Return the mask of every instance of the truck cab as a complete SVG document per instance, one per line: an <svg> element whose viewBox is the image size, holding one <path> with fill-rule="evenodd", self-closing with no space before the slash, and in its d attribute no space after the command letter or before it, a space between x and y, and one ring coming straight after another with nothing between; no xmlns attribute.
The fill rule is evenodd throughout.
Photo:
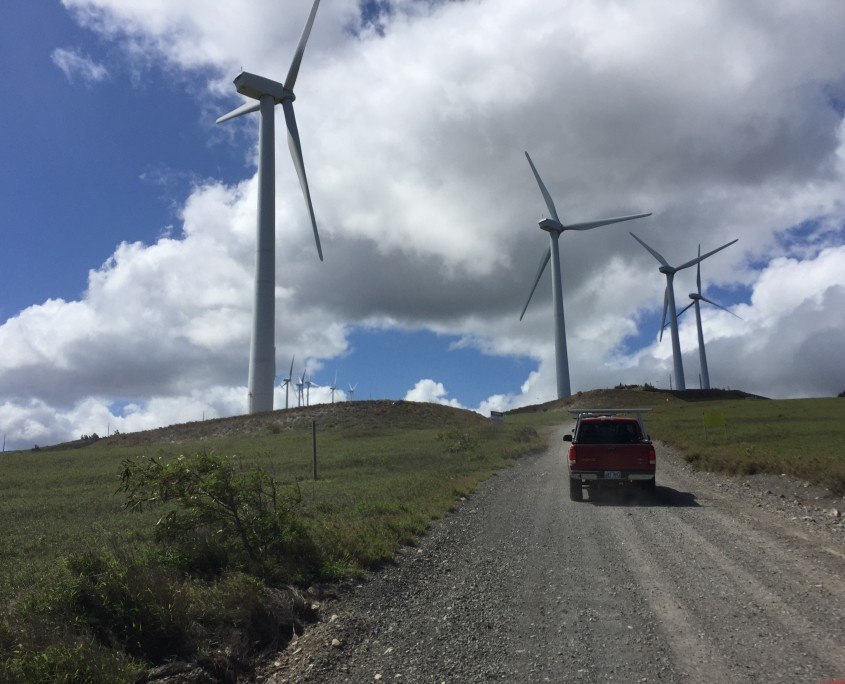
<svg viewBox="0 0 845 684"><path fill-rule="evenodd" d="M656 464L655 449L644 428L642 414L651 408L634 409L570 409L577 419L573 432L564 436L564 441L570 442L568 453L568 464L570 488L570 498L574 501L583 501L583 487L633 485L650 494L655 491Z"/></svg>

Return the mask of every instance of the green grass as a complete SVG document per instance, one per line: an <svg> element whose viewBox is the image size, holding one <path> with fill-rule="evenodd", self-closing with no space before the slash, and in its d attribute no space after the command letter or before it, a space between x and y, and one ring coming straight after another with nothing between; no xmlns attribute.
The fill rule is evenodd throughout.
<svg viewBox="0 0 845 684"><path fill-rule="evenodd" d="M822 399L774 400L740 400L732 401L655 403L655 411L647 417L648 429L652 436L678 448L686 460L699 469L737 474L772 473L786 473L826 487L836 494L845 494L845 400L838 398ZM725 428L709 428L705 438L703 416L705 411L722 413L725 417Z"/></svg>
<svg viewBox="0 0 845 684"><path fill-rule="evenodd" d="M520 456L544 447L546 437L531 427L532 419L514 420L501 429L471 416L446 424L433 418L417 429L363 425L318 431L318 480L313 482L311 430L265 426L252 435L213 440L117 447L107 440L72 450L17 452L0 456L0 592L7 617L0 622L0 679L55 681L70 668L70 680L119 681L145 663L143 653L115 651L113 631L97 640L88 631L105 609L103 601L118 601L120 605L107 611L130 625L138 614L160 616L162 608L182 611L166 618L177 622L187 644L213 632L203 618L193 626L181 624L208 599L186 600L188 596L207 596L215 587L189 580L174 590L155 589L160 596L147 596L140 588L148 576L150 585L169 575L156 564L153 538L155 523L168 509L154 506L140 513L124 510L122 496L117 493L123 459L151 455L167 460L204 451L236 456L246 469L260 468L282 483L299 482L302 518L320 553L321 565L310 581L340 580L393 559L398 545L412 543L433 520L450 511L458 497L469 494L485 479ZM71 612L83 598L88 607L95 603L100 613ZM57 634L52 644L44 634ZM233 582L227 574L219 581Z"/></svg>

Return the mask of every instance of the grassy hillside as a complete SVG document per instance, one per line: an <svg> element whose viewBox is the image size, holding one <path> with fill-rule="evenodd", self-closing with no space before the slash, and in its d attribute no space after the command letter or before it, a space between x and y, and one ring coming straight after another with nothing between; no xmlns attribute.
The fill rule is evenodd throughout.
<svg viewBox="0 0 845 684"><path fill-rule="evenodd" d="M670 444L678 449L687 461L699 469L737 474L786 473L826 487L836 494L845 494L845 398L771 400L737 391L714 390L710 391L692 390L684 392L628 388L600 390L579 393L569 399L556 401L537 407L529 407L517 415L524 420L545 420L541 416L577 408L650 407L653 411L645 416L647 429L653 438ZM705 413L724 420L724 426L710 427L705 435Z"/></svg>
<svg viewBox="0 0 845 684"><path fill-rule="evenodd" d="M543 446L545 438L533 427L514 422L498 429L476 413L441 406L406 402L357 402L210 421L37 451L8 453L0 457L0 594L7 608L0 620L0 680L53 681L80 667L92 680L121 680L137 669L174 657L185 657L230 638L243 646L244 636L232 637L231 624L239 625L237 634L253 629L268 601L256 598L256 581L243 575L254 571L242 564L194 577L181 559L154 543L157 524L175 504L146 506L140 513L124 510L125 495L116 493L129 461L136 470L152 456L162 464L178 464L200 452L234 457L238 474L261 470L278 482L280 496L295 493L297 528L304 531L313 564L287 575L274 569L271 582L339 581L392 558L399 544L410 543L481 481L522 455ZM311 420L317 421L318 479L313 481ZM179 652L162 652L161 640L181 644ZM149 634L157 631L169 636L149 642ZM251 604L259 615L243 612ZM132 631L144 622L141 636Z"/></svg>
<svg viewBox="0 0 845 684"><path fill-rule="evenodd" d="M411 542L484 479L522 455L543 448L549 427L569 421L568 408L653 407L645 422L653 438L672 444L696 467L738 473L787 472L845 494L845 399L770 401L736 392L664 392L630 388L579 393L572 398L512 412L499 429L475 413L435 405L406 402L355 402L201 422L0 456L0 594L5 606L0 618L0 681L124 681L140 670L171 659L191 660L212 651L204 660L211 679L221 679L248 665L256 650L277 648L281 634L290 634L308 609L275 588L284 583L306 584L342 580L391 559L398 545ZM191 490L163 505L146 505L141 512L126 511L120 476L158 463L164 484L185 480L204 460L212 464L207 481L220 490L221 474L229 467L236 486L232 507L211 521L197 508ZM282 516L259 512L252 519L258 532L277 546L257 563L237 553L237 526L226 528L228 513L274 504L278 493ZM318 479L312 477L311 420L317 421ZM704 432L704 413L724 415L726 426ZM303 562L292 568L278 549L292 549ZM169 515L181 509L182 538ZM210 538L209 559L196 558ZM249 479L259 471L274 479ZM214 535L231 536L215 546Z"/></svg>

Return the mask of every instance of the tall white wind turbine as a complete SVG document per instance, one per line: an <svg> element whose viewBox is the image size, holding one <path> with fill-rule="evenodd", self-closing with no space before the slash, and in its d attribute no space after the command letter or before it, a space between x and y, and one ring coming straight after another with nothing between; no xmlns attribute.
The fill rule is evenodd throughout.
<svg viewBox="0 0 845 684"><path fill-rule="evenodd" d="M700 261L697 265L696 285L697 283L697 292L689 293L689 298L693 301L677 314L679 318L685 311L694 306L696 317L700 363L702 378L702 389L711 389L703 335L703 331L700 310L700 302L704 301L736 317L742 319L738 315L721 305L703 296L701 286L701 268ZM700 246L699 244L698 251L699 256L701 255Z"/></svg>
<svg viewBox="0 0 845 684"><path fill-rule="evenodd" d="M673 284L675 273L698 263L738 241L738 238L702 256L699 249L699 256L677 267L671 266L665 258L635 235L630 233L641 245L659 261L661 265L659 271L666 276L666 288L664 294L664 302L661 323L660 339L662 340L662 331L665 326L667 309L670 315L670 325L673 355L674 375L677 389L686 390L682 359L679 340L676 309Z"/></svg>
<svg viewBox="0 0 845 684"><path fill-rule="evenodd" d="M558 243L561 233L568 230L584 231L601 226L651 216L647 213L565 225L560 221L551 197L526 150L525 154L542 194L551 217L539 222L540 228L548 232L550 237L550 245L544 254L526 303L520 316L521 321L547 264L551 259L552 265L552 287L555 322L556 381L558 399L569 397L571 393L562 292L562 278Z"/></svg>
<svg viewBox="0 0 845 684"><path fill-rule="evenodd" d="M260 109L259 150L259 180L255 290L248 384L249 413L273 410L273 390L275 346L275 204L274 111L277 104L282 104L288 135L289 147L309 213L319 257L322 262L323 257L302 155L301 144L293 108L294 88L304 51L320 1L315 0L302 34L284 84L243 71L233 80L238 92L258 102L245 104L217 119L217 124Z"/></svg>

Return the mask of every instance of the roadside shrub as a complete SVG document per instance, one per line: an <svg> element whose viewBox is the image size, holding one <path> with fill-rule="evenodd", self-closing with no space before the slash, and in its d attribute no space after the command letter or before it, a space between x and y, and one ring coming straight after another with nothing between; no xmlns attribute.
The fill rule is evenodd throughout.
<svg viewBox="0 0 845 684"><path fill-rule="evenodd" d="M477 436L473 435L466 431L462 431L457 429L452 430L438 434L436 439L445 442L447 452L452 454L465 453L473 450L478 444Z"/></svg>
<svg viewBox="0 0 845 684"><path fill-rule="evenodd" d="M124 460L120 490L127 494L126 507L135 511L154 504L173 504L172 508L158 521L154 540L164 548L168 557L180 570L205 576L213 576L227 569L241 570L274 582L289 582L310 577L319 565L318 555L299 513L301 497L297 486L280 487L273 477L260 470L245 471L234 458L201 453L189 458L181 456L169 462L155 457Z"/></svg>

